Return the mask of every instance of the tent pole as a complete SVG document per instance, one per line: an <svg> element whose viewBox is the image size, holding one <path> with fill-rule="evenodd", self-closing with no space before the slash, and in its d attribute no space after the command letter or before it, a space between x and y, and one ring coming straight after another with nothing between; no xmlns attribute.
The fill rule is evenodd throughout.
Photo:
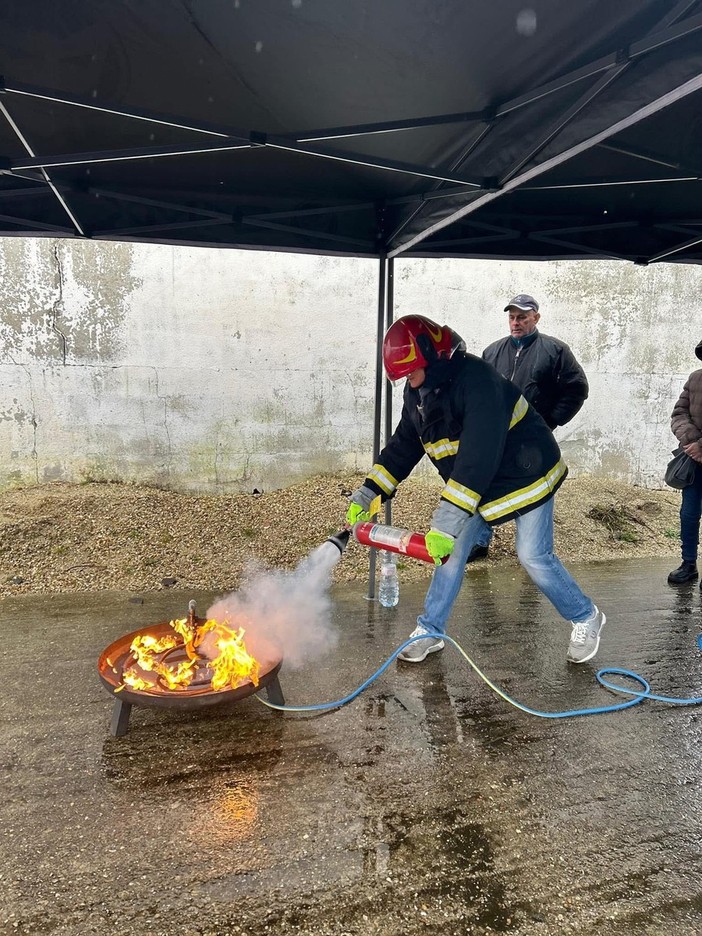
<svg viewBox="0 0 702 936"><path fill-rule="evenodd" d="M393 321L394 299L394 258L387 259L386 288L385 331L389 328ZM386 445L393 432L392 398L393 386L389 380L385 378L385 428L384 441ZM386 525L392 525L392 498L385 502L385 521Z"/></svg>
<svg viewBox="0 0 702 936"><path fill-rule="evenodd" d="M377 461L380 451L383 378L382 344L385 328L387 293L387 260L385 254L381 254L379 258L377 327L376 350L376 367L374 416L373 453L373 464ZM370 556L369 577L367 598L372 601L375 597L375 577L377 552L375 548L370 548Z"/></svg>

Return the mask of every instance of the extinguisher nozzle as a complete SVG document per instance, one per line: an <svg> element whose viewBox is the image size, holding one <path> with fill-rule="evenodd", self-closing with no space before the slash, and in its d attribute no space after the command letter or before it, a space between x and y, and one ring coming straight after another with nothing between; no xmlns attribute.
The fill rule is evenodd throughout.
<svg viewBox="0 0 702 936"><path fill-rule="evenodd" d="M340 553L343 554L348 543L351 531L346 529L343 529L328 538L327 541L332 543L338 548Z"/></svg>

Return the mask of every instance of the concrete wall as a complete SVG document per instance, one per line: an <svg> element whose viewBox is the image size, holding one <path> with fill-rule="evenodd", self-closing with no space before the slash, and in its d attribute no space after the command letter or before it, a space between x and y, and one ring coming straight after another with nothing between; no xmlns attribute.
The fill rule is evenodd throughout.
<svg viewBox="0 0 702 936"><path fill-rule="evenodd" d="M9 238L0 241L0 488L53 480L133 480L185 490L219 492L278 488L319 472L367 468L371 459L378 264L374 261L190 248ZM397 260L395 266L396 315L419 311L457 329L475 353L506 332L505 302L518 291L532 292L542 304L542 330L567 340L582 363L591 382L591 395L582 413L557 435L571 469L657 487L672 444L668 416L687 376L698 364L693 348L702 335L699 267L667 265L644 268L604 261L531 263L491 261Z"/></svg>

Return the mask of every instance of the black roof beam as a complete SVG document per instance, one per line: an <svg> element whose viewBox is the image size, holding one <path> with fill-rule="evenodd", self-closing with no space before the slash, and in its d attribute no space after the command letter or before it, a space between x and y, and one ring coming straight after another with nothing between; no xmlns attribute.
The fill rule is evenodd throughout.
<svg viewBox="0 0 702 936"><path fill-rule="evenodd" d="M433 200L450 197L462 194L466 194L465 188L461 186L445 186L410 195L399 196L386 199L385 204L389 206L395 205L400 206L404 204L410 205L428 202ZM489 189L487 182L482 189L484 191Z"/></svg>
<svg viewBox="0 0 702 936"><path fill-rule="evenodd" d="M119 238L123 236L136 236L167 231L208 227L233 223L230 215L226 220L210 218L206 219L174 222L150 225L136 226L130 228L108 229L92 232L92 237L101 239L114 238Z"/></svg>
<svg viewBox="0 0 702 936"><path fill-rule="evenodd" d="M47 188L45 184L41 184L30 188L0 189L0 200L6 200L18 197L29 198L40 196L46 197L47 193Z"/></svg>
<svg viewBox="0 0 702 936"><path fill-rule="evenodd" d="M519 239L522 235L519 232L513 231L499 234L483 235L478 235L471 237L462 237L453 239L441 240L431 240L425 242L426 248L439 248L459 245L463 245L500 242Z"/></svg>
<svg viewBox="0 0 702 936"><path fill-rule="evenodd" d="M226 222L231 220L231 213L222 212L194 207L186 204L159 200L108 189L91 187L86 190L87 194L148 207L152 207L186 213L199 217L208 218L214 221L221 221Z"/></svg>
<svg viewBox="0 0 702 936"><path fill-rule="evenodd" d="M144 110L135 110L100 104L93 99L87 99L50 89L43 88L9 80L5 77L0 77L0 93L13 94L84 109L98 113L102 113L165 126L175 129L207 134L232 139L237 138L243 140L248 139L248 132L201 122L186 122L180 117Z"/></svg>
<svg viewBox="0 0 702 936"><path fill-rule="evenodd" d="M652 226L657 230L670 231L676 233L680 233L688 236L694 232L689 229L702 226L702 220L698 219L679 219L678 224L661 223L657 223Z"/></svg>
<svg viewBox="0 0 702 936"><path fill-rule="evenodd" d="M675 255L683 252L702 243L702 234L677 244L648 258L649 263L664 261Z"/></svg>
<svg viewBox="0 0 702 936"><path fill-rule="evenodd" d="M698 181L701 176L677 176L673 177L644 179L606 180L597 182L588 180L589 181L574 182L546 185L520 186L519 192L578 189L589 188L604 188L639 185L647 185L684 182Z"/></svg>
<svg viewBox="0 0 702 936"><path fill-rule="evenodd" d="M501 234L520 234L519 230L514 227L481 221L471 218L461 227L468 228L474 228L478 230L483 230L490 233ZM534 217L532 214L530 217Z"/></svg>
<svg viewBox="0 0 702 936"><path fill-rule="evenodd" d="M389 121L335 127L294 133L290 137L300 143L316 142L333 139L344 139L368 135L398 132L443 125L472 122L484 120L485 114L481 111L473 111Z"/></svg>
<svg viewBox="0 0 702 936"><path fill-rule="evenodd" d="M411 175L423 178L449 182L476 189L481 189L481 183L473 179L466 179L448 172L444 173L439 170L433 170L427 167L396 161L384 160L353 153L331 149L320 149L288 141L286 137L252 134L253 141L277 149L323 159L345 163L356 166Z"/></svg>
<svg viewBox="0 0 702 936"><path fill-rule="evenodd" d="M72 235L76 232L72 229L61 226L38 221L34 219L28 219L4 214L0 214L0 221L18 226L19 227L31 230L38 230L66 235Z"/></svg>
<svg viewBox="0 0 702 936"><path fill-rule="evenodd" d="M109 162L113 162L204 154L223 151L250 149L252 144L230 142L214 143L208 144L200 144L151 147L140 147L122 150L100 151L53 156L37 157L13 162L11 168L15 171L53 168L69 166L94 165Z"/></svg>
<svg viewBox="0 0 702 936"><path fill-rule="evenodd" d="M634 159L652 163L661 166L679 171L684 168L678 163L674 163L661 159L653 154L620 145L605 142L598 145L598 148L617 153Z"/></svg>
<svg viewBox="0 0 702 936"><path fill-rule="evenodd" d="M630 256L621 254L610 250L604 250L583 245L583 244L560 238L539 234L530 233L527 237L528 239L550 244L560 247L564 247L570 250L576 256L584 254L600 257L625 260L631 260Z"/></svg>
<svg viewBox="0 0 702 936"><path fill-rule="evenodd" d="M55 182L55 187L62 192L100 197L146 206L187 213L195 216L226 221L231 220L231 213L196 207L188 204L165 201L113 190L95 187L83 187L64 182ZM0 189L0 198L9 197L16 193L23 192L28 196L35 195L47 195L47 189L44 179L38 174L27 174L6 170L0 170L0 175L31 181L37 181L38 185L30 189L12 189L4 191Z"/></svg>
<svg viewBox="0 0 702 936"><path fill-rule="evenodd" d="M72 209L53 182L51 178L45 169L40 169L41 175L63 210L69 218L75 229L80 235L85 236L85 231ZM27 153L33 158L35 155L34 151L28 140L10 113L3 101L0 98L0 112L5 118L14 133Z"/></svg>
<svg viewBox="0 0 702 936"><path fill-rule="evenodd" d="M683 39L702 28L702 14L687 18L669 26L662 28L661 24L667 22L667 16L653 29L649 31L644 39L630 44L627 51L629 56L632 60L647 54L673 42Z"/></svg>
<svg viewBox="0 0 702 936"><path fill-rule="evenodd" d="M243 224L276 230L302 237L322 238L331 242L341 244L362 248L366 251L371 250L376 250L377 246L374 241L369 240L363 241L358 239L350 238L313 229L308 230L294 226L281 225L253 217L244 217L241 219Z"/></svg>
<svg viewBox="0 0 702 936"><path fill-rule="evenodd" d="M271 212L265 212L253 215L247 215L247 218L259 220L275 220L287 218L293 219L297 218L328 215L328 214L337 215L341 213L358 211L363 210L374 210L377 204L373 202L358 202L358 203L322 206L313 208L299 209L291 209L287 211Z"/></svg>
<svg viewBox="0 0 702 936"><path fill-rule="evenodd" d="M558 235L576 233L591 233L601 231L608 231L616 229L630 229L640 227L638 220L627 221L598 224L591 224L575 225L544 230L536 232L530 232L530 236L536 237Z"/></svg>
<svg viewBox="0 0 702 936"><path fill-rule="evenodd" d="M681 0L658 24L658 29L664 29L676 23L691 9L697 5L698 0Z"/></svg>

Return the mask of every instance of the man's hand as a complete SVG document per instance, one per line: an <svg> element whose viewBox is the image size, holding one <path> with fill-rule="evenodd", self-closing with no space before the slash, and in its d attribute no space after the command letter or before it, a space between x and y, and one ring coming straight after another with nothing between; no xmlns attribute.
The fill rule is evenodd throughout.
<svg viewBox="0 0 702 936"><path fill-rule="evenodd" d="M346 515L346 523L352 527L357 522L365 522L370 520L370 515L360 504L352 502L349 506Z"/></svg>
<svg viewBox="0 0 702 936"><path fill-rule="evenodd" d="M444 558L450 556L454 548L455 541L454 537L433 528L425 535L425 543L428 552L433 559L436 565L441 565Z"/></svg>
<svg viewBox="0 0 702 936"><path fill-rule="evenodd" d="M371 520L371 508L377 496L373 490L365 485L363 485L351 495L350 502L346 515L346 523L350 526L360 521L365 522Z"/></svg>
<svg viewBox="0 0 702 936"><path fill-rule="evenodd" d="M682 446L683 451L695 461L702 464L702 447L699 441L697 441Z"/></svg>

